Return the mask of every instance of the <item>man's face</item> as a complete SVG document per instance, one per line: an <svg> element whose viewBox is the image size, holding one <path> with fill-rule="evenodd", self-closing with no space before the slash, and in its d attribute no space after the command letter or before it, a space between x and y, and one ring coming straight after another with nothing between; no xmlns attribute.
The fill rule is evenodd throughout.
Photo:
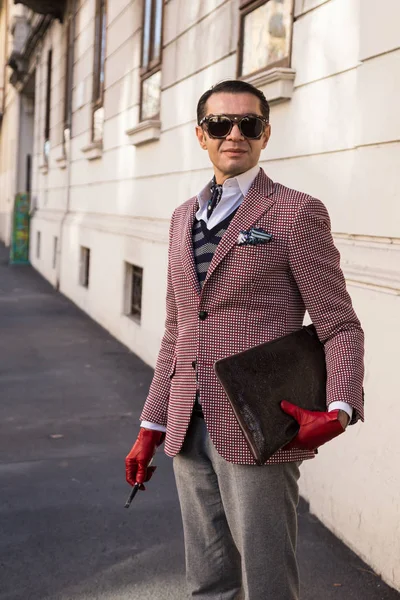
<svg viewBox="0 0 400 600"><path fill-rule="evenodd" d="M210 159L214 166L217 183L222 184L226 179L240 174L257 165L259 160L261 150L266 147L270 134L270 125L266 125L260 139L249 139L243 136L236 122L225 139L215 139L209 136L206 125L196 127L196 134L202 148L208 151ZM206 104L206 115L229 115L242 116L250 114L262 116L260 101L255 95L248 93L235 94L222 92L211 95Z"/></svg>

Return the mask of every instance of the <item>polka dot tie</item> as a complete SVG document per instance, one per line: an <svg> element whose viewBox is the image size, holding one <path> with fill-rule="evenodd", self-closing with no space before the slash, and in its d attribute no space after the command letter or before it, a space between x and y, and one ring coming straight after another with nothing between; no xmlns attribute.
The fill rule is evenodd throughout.
<svg viewBox="0 0 400 600"><path fill-rule="evenodd" d="M221 199L222 195L222 185L216 185L215 175L210 188L211 193L211 197L208 202L207 209L207 219L208 221L213 211L218 204Z"/></svg>

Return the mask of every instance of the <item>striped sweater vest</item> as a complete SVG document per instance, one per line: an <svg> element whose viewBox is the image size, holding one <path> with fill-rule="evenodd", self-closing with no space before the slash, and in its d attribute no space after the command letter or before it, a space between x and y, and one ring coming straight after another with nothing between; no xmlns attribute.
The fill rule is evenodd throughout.
<svg viewBox="0 0 400 600"><path fill-rule="evenodd" d="M193 251L198 279L201 287L203 286L207 273L210 264L217 247L221 239L229 225L237 209L213 228L208 231L206 223L202 220L198 221L197 218L194 223L192 232L193 238Z"/></svg>

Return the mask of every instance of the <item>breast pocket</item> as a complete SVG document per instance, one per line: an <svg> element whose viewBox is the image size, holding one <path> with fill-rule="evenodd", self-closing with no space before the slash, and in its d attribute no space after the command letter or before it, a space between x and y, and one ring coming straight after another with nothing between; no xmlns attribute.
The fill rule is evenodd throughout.
<svg viewBox="0 0 400 600"><path fill-rule="evenodd" d="M286 270L287 266L287 261L285 255L279 242L272 240L271 242L254 245L248 244L240 245L236 245L232 252L232 267L243 275L249 274L253 277L258 275L262 276L270 272Z"/></svg>

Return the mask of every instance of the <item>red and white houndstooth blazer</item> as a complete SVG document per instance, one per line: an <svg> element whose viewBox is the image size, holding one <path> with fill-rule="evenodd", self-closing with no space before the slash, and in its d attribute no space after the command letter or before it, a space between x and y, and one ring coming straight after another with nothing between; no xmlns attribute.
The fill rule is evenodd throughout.
<svg viewBox="0 0 400 600"><path fill-rule="evenodd" d="M171 457L180 451L190 421L196 390L196 376L193 364L197 360L198 383L205 420L212 440L219 454L228 461L241 464L256 464L212 366L216 360L289 333L301 327L306 308L325 347L327 371L327 402L342 400L353 406L356 418L363 418L363 400L362 396L364 341L363 332L348 295L339 262L340 256L332 240L328 211L319 200L273 182L261 169L216 249L201 290L197 279L192 246L192 228L198 206L195 196L176 209L172 217L170 231L166 325L154 376L141 418L167 427L165 451ZM260 228L273 235L270 243L255 245L237 245L239 233L252 227ZM299 450L279 450L267 463L278 463L313 458L314 452Z"/></svg>

